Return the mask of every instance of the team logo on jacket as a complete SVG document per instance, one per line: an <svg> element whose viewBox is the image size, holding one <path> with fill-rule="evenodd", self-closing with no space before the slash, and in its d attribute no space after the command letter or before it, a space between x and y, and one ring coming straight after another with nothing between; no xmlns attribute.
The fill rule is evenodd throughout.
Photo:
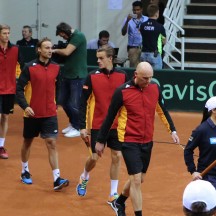
<svg viewBox="0 0 216 216"><path fill-rule="evenodd" d="M129 88L131 86L128 84L126 84L125 88Z"/></svg>
<svg viewBox="0 0 216 216"><path fill-rule="evenodd" d="M216 137L212 137L211 139L210 137L210 144L216 144Z"/></svg>
<svg viewBox="0 0 216 216"><path fill-rule="evenodd" d="M189 141L192 141L193 139L193 137L191 135L189 138Z"/></svg>

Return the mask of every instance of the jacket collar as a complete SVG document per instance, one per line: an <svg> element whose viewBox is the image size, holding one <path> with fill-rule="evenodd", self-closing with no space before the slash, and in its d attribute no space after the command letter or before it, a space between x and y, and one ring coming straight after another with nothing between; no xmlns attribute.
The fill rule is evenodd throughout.
<svg viewBox="0 0 216 216"><path fill-rule="evenodd" d="M109 71L105 68L100 69L99 71L107 75L110 74L112 74L114 72L115 68L113 66L112 70Z"/></svg>
<svg viewBox="0 0 216 216"><path fill-rule="evenodd" d="M38 59L40 58L37 58L37 63L45 67L46 67L51 63L51 59L50 58L47 64L46 64L43 62Z"/></svg>

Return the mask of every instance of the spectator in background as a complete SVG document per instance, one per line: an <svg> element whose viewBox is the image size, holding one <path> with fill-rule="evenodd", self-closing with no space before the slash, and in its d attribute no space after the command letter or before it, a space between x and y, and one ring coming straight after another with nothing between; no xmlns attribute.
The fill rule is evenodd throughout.
<svg viewBox="0 0 216 216"><path fill-rule="evenodd" d="M147 9L147 10L149 17L148 21L142 23L140 27L140 31L142 36L142 46L141 61L146 61L148 62L152 65L153 69L162 69L163 65L162 60L162 45L166 43L166 33L164 28L161 24L157 22L157 20L159 16L159 10L158 5L154 4L150 4Z"/></svg>
<svg viewBox="0 0 216 216"><path fill-rule="evenodd" d="M159 16L157 20L157 22L158 22L163 25L164 25L164 18L163 13L165 9L165 6L163 2L159 0L150 0L149 3L150 4L154 4L158 5L159 9Z"/></svg>
<svg viewBox="0 0 216 216"><path fill-rule="evenodd" d="M148 17L142 15L143 9L142 2L140 1L136 1L132 3L132 8L133 14L130 14L125 18L123 26L121 30L122 35L125 36L128 32L128 43L127 48L129 61L130 63L130 67L136 67L140 60L141 51L142 39L139 28L140 28L141 23L142 23L148 20Z"/></svg>
<svg viewBox="0 0 216 216"><path fill-rule="evenodd" d="M24 27L23 25L22 33L23 39L17 41L16 44L20 46L36 47L38 42L38 39L33 39L32 36L32 28L30 26L26 25Z"/></svg>
<svg viewBox="0 0 216 216"><path fill-rule="evenodd" d="M8 153L7 153L5 148L4 147L5 143L5 139L8 129L8 122L9 114L13 113L14 109L14 100L16 92L16 72L17 62L18 62L22 65L18 47L10 43L9 39L10 35L10 28L9 26L4 24L0 24L0 158L3 159L7 159L8 157Z"/></svg>
<svg viewBox="0 0 216 216"><path fill-rule="evenodd" d="M183 211L185 216L215 216L216 214L216 191L212 184L207 181L201 180L197 180L189 183L186 187L183 194Z"/></svg>
<svg viewBox="0 0 216 216"><path fill-rule="evenodd" d="M80 127L79 120L79 113L80 101L82 90L83 84L88 73L87 68L87 51L86 46L87 44L85 35L81 32L73 28L68 24L62 21L56 28L56 36L60 35L59 36L68 41L66 48L60 49L53 49L53 53L55 53L66 57L64 63L64 69L62 73L62 77L61 92L59 99L61 104L69 119L69 126L62 130L65 137L72 137L81 136L79 131Z"/></svg>
<svg viewBox="0 0 216 216"><path fill-rule="evenodd" d="M184 155L185 163L189 172L191 173L193 180L199 179L203 179L208 181L212 183L216 189L216 167L213 167L205 176L201 177L200 173L208 167L212 162L216 160L216 104L216 96L209 99L206 103L203 112L203 117L201 123L192 133L186 146L184 150ZM196 166L195 164L193 153L196 148L200 149L199 150L199 159Z"/></svg>
<svg viewBox="0 0 216 216"><path fill-rule="evenodd" d="M108 31L104 30L99 33L99 37L98 39L94 39L90 40L87 44L87 49L98 49L102 47L103 45L107 45L112 47L115 48L115 46L113 42L109 41L109 39L110 35Z"/></svg>

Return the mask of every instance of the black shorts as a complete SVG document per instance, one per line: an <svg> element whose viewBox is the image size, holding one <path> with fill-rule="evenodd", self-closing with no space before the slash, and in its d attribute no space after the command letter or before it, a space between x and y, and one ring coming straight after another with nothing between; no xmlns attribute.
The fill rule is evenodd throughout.
<svg viewBox="0 0 216 216"><path fill-rule="evenodd" d="M111 129L109 132L109 133L106 140L107 140L107 147L111 148L112 149L117 151L121 151L122 144L123 143L119 142L118 138L117 131L116 129ZM99 130L93 129L91 131L91 144L92 152L95 153L95 148L97 137Z"/></svg>
<svg viewBox="0 0 216 216"><path fill-rule="evenodd" d="M58 127L57 116L52 116L54 117L40 118L30 118L24 117L24 122L23 137L28 139L36 137L40 134L41 138L56 138L58 134Z"/></svg>
<svg viewBox="0 0 216 216"><path fill-rule="evenodd" d="M122 153L127 169L129 175L132 175L140 173L146 173L150 162L152 148L153 146L153 142L146 143L144 144L132 143L124 142L122 145Z"/></svg>
<svg viewBox="0 0 216 216"><path fill-rule="evenodd" d="M0 113L3 114L8 114L13 113L14 109L15 95L13 94L8 94L6 95L0 95Z"/></svg>

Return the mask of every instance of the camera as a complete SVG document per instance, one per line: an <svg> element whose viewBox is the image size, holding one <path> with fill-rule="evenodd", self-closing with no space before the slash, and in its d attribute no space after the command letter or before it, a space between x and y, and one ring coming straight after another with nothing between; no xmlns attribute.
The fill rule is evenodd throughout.
<svg viewBox="0 0 216 216"><path fill-rule="evenodd" d="M61 56L61 55L54 53L52 55L52 60L57 63L59 64L63 64L65 60L65 56ZM64 43L63 41L58 41L58 44L54 44L52 48L53 49L63 49L67 47L68 43Z"/></svg>
<svg viewBox="0 0 216 216"><path fill-rule="evenodd" d="M130 16L135 19L137 18L137 14L131 14Z"/></svg>
<svg viewBox="0 0 216 216"><path fill-rule="evenodd" d="M67 47L68 43L64 43L63 41L58 41L58 44L54 44L52 48L55 49L62 49Z"/></svg>

